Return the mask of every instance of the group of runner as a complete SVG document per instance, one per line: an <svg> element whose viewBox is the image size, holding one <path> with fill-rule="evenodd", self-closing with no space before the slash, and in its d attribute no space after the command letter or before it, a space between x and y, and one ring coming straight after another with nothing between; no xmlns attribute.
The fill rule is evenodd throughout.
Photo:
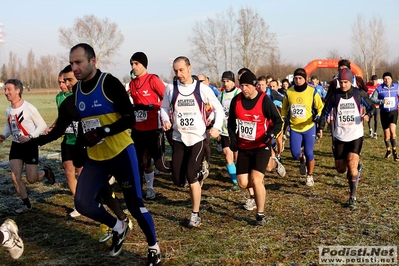
<svg viewBox="0 0 399 266"><path fill-rule="evenodd" d="M148 57L142 52L135 52L130 59L132 77L127 91L118 79L97 69L95 52L89 44L80 43L70 49L70 65L61 71L59 80L61 91L57 96L58 118L42 136L47 126L36 109L22 98L23 87L21 81L14 79L6 81L5 95L12 105L7 109L8 122L4 134L0 136L0 143L12 134L13 138L10 155L11 174L15 187L23 202L23 207L17 209L16 213L28 212L32 207L20 175L25 162L28 182L34 183L46 175L50 184L54 183L54 174L48 166L42 172L37 170L38 162L38 145L43 145L64 135L61 150L62 160L69 187L74 197L75 208L69 215L75 218L81 214L111 228L112 234L111 256L119 256L124 241L130 230L128 219L108 182L111 177L115 178L122 190L128 210L137 221L148 242L148 265L158 265L161 257L153 220L143 201L142 190L145 182L147 200L156 199L153 162L158 170L171 173L174 186L189 186L192 210L187 226L191 228L201 226L200 208L202 184L209 173L209 136L218 140L221 145L226 164L226 168L232 182L231 191L248 190L249 198L243 207L248 210L257 209L255 218L256 224L262 226L268 222L264 214L266 195L264 183L264 172L276 172L283 177L286 173L281 157L284 147L284 129L289 131L291 156L299 162L299 173L306 177L306 186L313 186L315 161L313 153L316 136L321 137L326 121L332 125L333 152L336 170L340 173L347 172L350 194L348 206L354 208L356 204L356 194L361 172L359 160L363 139L363 120L367 121L375 112L374 104L379 105L387 152L385 159L392 155L398 160L396 149L396 129L398 98L398 85L392 83L392 75L388 72L383 74L384 84L376 87L370 98L366 93L367 88L357 82L359 78L351 73L349 61L340 60L338 78L331 82L327 96L321 93L316 80L312 78L313 84L309 86L307 72L301 68L295 69L293 83L290 87L288 80L283 80L283 88L279 88L277 80L263 76L258 77L247 68L238 70L239 87L235 83L235 74L231 71L225 71L221 78L223 85L221 91L212 90L205 75L193 76L191 64L187 57L179 56L173 61L174 81L165 86L158 76L147 73ZM4 235L2 243L17 239L9 249L14 258L19 257L23 250L16 225L10 220L0 228ZM172 149L172 161L165 161L165 135ZM99 203L106 203L118 218L112 215Z"/></svg>

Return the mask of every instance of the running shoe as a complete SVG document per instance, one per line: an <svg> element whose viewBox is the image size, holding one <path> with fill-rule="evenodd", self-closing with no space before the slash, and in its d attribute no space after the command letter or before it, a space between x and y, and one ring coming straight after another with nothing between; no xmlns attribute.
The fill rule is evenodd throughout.
<svg viewBox="0 0 399 266"><path fill-rule="evenodd" d="M394 161L399 161L399 158L396 150L393 150L392 152Z"/></svg>
<svg viewBox="0 0 399 266"><path fill-rule="evenodd" d="M363 166L359 161L358 165L359 179L358 177L359 182L362 182L363 181L362 176L362 172Z"/></svg>
<svg viewBox="0 0 399 266"><path fill-rule="evenodd" d="M69 213L69 216L73 218L80 216L81 214L74 208L72 212Z"/></svg>
<svg viewBox="0 0 399 266"><path fill-rule="evenodd" d="M146 199L149 200L155 199L156 195L155 191L153 191L155 190L151 188L147 188L146 191Z"/></svg>
<svg viewBox="0 0 399 266"><path fill-rule="evenodd" d="M273 156L274 157L271 157L273 161L275 161L277 165L276 167L276 171L280 177L285 177L286 173L285 167L282 164L278 159L279 158L277 158Z"/></svg>
<svg viewBox="0 0 399 266"><path fill-rule="evenodd" d="M230 189L230 191L235 192L239 192L240 190L240 186L239 188L238 184L234 184Z"/></svg>
<svg viewBox="0 0 399 266"><path fill-rule="evenodd" d="M277 154L279 155L276 155L276 157L281 164L282 162L281 154Z"/></svg>
<svg viewBox="0 0 399 266"><path fill-rule="evenodd" d="M100 243L103 243L109 240L110 238L111 240L112 235L112 231L108 226L104 224L100 224L100 230L101 236L99 240Z"/></svg>
<svg viewBox="0 0 399 266"><path fill-rule="evenodd" d="M200 172L199 173L199 181L202 188L202 186L204 181L209 175L209 165L205 159L202 163Z"/></svg>
<svg viewBox="0 0 399 266"><path fill-rule="evenodd" d="M247 199L245 204L243 205L244 209L249 210L249 211L253 210L257 208L255 200L256 199L250 198L248 199Z"/></svg>
<svg viewBox="0 0 399 266"><path fill-rule="evenodd" d="M306 185L309 186L313 186L314 184L314 182L313 175L307 175L306 180Z"/></svg>
<svg viewBox="0 0 399 266"><path fill-rule="evenodd" d="M121 252L123 243L127 236L130 231L130 229L127 222L123 221L122 220L123 225L123 229L122 233L119 234L117 231L112 231L113 236L112 237L112 244L110 248L110 256L114 257L119 255Z"/></svg>
<svg viewBox="0 0 399 266"><path fill-rule="evenodd" d="M377 134L377 132L374 132L373 137L374 139L378 139Z"/></svg>
<svg viewBox="0 0 399 266"><path fill-rule="evenodd" d="M15 210L14 211L15 214L20 214L31 211L32 209L32 207L29 208L25 205L23 205L23 206Z"/></svg>
<svg viewBox="0 0 399 266"><path fill-rule="evenodd" d="M8 240L7 240L1 245L4 247L9 251L12 258L16 259L20 258L23 253L24 249L24 244L21 238L19 237L18 232L18 228L14 220L10 219L6 219L2 225L0 227L0 231L7 232L8 232L9 236Z"/></svg>
<svg viewBox="0 0 399 266"><path fill-rule="evenodd" d="M159 252L155 249L148 249L148 253L146 266L156 266L161 265L161 256Z"/></svg>
<svg viewBox="0 0 399 266"><path fill-rule="evenodd" d="M305 175L307 174L306 163L306 158L303 154L303 157L301 161L300 162L300 173L301 175Z"/></svg>
<svg viewBox="0 0 399 266"><path fill-rule="evenodd" d="M258 226L262 226L266 225L267 221L265 215L257 214L256 214L256 223Z"/></svg>
<svg viewBox="0 0 399 266"><path fill-rule="evenodd" d="M350 197L348 203L348 207L351 209L355 209L356 207L356 203L357 203L355 198L354 197Z"/></svg>
<svg viewBox="0 0 399 266"><path fill-rule="evenodd" d="M384 158L385 159L389 159L390 158L392 154L391 150L387 150L385 155Z"/></svg>
<svg viewBox="0 0 399 266"><path fill-rule="evenodd" d="M123 220L126 222L127 222L130 229L131 231L133 228L133 224L132 220L127 217Z"/></svg>
<svg viewBox="0 0 399 266"><path fill-rule="evenodd" d="M191 213L191 216L188 224L188 228L200 227L201 223L201 219L198 214Z"/></svg>
<svg viewBox="0 0 399 266"><path fill-rule="evenodd" d="M371 128L369 131L369 137L372 138L373 138L373 131Z"/></svg>
<svg viewBox="0 0 399 266"><path fill-rule="evenodd" d="M43 166L43 170L45 173L45 175L44 175L47 179L49 184L53 185L55 182L55 177L54 173L51 168L50 166Z"/></svg>

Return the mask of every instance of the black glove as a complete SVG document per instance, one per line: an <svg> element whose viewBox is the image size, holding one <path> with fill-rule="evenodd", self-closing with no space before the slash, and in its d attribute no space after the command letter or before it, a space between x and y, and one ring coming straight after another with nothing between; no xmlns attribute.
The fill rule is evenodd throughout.
<svg viewBox="0 0 399 266"><path fill-rule="evenodd" d="M96 145L98 143L104 138L106 137L106 133L105 133L103 128L101 127L95 129L85 133L83 136L84 142L83 141L84 146L92 147Z"/></svg>
<svg viewBox="0 0 399 266"><path fill-rule="evenodd" d="M317 125L320 124L320 116L314 116L313 119L313 123L314 121Z"/></svg>
<svg viewBox="0 0 399 266"><path fill-rule="evenodd" d="M231 151L235 152L238 151L238 143L237 138L230 138L230 147Z"/></svg>
<svg viewBox="0 0 399 266"><path fill-rule="evenodd" d="M88 157L87 155L87 151L86 147L83 146L82 139L78 137L74 146L73 147L72 151L73 157L73 163L74 167L79 168L83 166Z"/></svg>
<svg viewBox="0 0 399 266"><path fill-rule="evenodd" d="M265 138L264 143L268 144L269 145L272 139L276 138L275 137L273 133L270 133L266 132L265 134Z"/></svg>

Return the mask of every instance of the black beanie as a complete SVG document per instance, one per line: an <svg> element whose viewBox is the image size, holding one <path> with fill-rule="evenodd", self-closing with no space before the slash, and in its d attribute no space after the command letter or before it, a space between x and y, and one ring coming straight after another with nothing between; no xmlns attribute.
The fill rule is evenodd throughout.
<svg viewBox="0 0 399 266"><path fill-rule="evenodd" d="M385 72L382 77L384 79L385 76L387 76L391 77L392 80L392 74L389 72Z"/></svg>
<svg viewBox="0 0 399 266"><path fill-rule="evenodd" d="M306 81L307 79L307 74L305 70L306 69L301 68L297 68L294 72L294 77L297 76L302 76Z"/></svg>
<svg viewBox="0 0 399 266"><path fill-rule="evenodd" d="M249 71L247 71L240 76L239 80L240 84L250 84L254 86L256 86L257 82L256 75Z"/></svg>
<svg viewBox="0 0 399 266"><path fill-rule="evenodd" d="M227 79L231 81L235 82L235 80L234 73L230 71L225 71L224 73L223 71L222 78L222 82L223 80L223 79Z"/></svg>
<svg viewBox="0 0 399 266"><path fill-rule="evenodd" d="M135 61L140 62L146 69L148 65L148 60L146 55L142 52L137 52L133 54L130 60L131 61Z"/></svg>

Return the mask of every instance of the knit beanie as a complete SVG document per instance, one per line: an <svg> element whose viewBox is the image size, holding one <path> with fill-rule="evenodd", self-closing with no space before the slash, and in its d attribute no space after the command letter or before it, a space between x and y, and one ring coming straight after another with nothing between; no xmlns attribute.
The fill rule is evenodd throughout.
<svg viewBox="0 0 399 266"><path fill-rule="evenodd" d="M242 74L239 79L240 84L249 84L255 86L256 86L257 82L256 75L249 71Z"/></svg>
<svg viewBox="0 0 399 266"><path fill-rule="evenodd" d="M384 78L384 77L388 76L391 77L392 80L392 74L389 72L385 72L383 75L383 80Z"/></svg>
<svg viewBox="0 0 399 266"><path fill-rule="evenodd" d="M350 61L346 59L341 59L338 63L338 68L342 67L340 66L345 66L350 69L351 68L350 63Z"/></svg>
<svg viewBox="0 0 399 266"><path fill-rule="evenodd" d="M224 73L223 71L222 78L222 82L225 79L227 79L231 81L235 82L235 80L234 73L230 71L225 71Z"/></svg>
<svg viewBox="0 0 399 266"><path fill-rule="evenodd" d="M304 78L306 81L307 77L307 74L305 70L306 69L301 68L297 68L294 72L294 77L296 76L300 76Z"/></svg>
<svg viewBox="0 0 399 266"><path fill-rule="evenodd" d="M353 79L353 75L352 71L348 68L344 68L339 71L338 78L339 81L344 80L351 81L351 83Z"/></svg>
<svg viewBox="0 0 399 266"><path fill-rule="evenodd" d="M148 65L148 60L146 55L142 52L137 52L133 54L130 60L131 61L135 61L140 62L146 69Z"/></svg>

